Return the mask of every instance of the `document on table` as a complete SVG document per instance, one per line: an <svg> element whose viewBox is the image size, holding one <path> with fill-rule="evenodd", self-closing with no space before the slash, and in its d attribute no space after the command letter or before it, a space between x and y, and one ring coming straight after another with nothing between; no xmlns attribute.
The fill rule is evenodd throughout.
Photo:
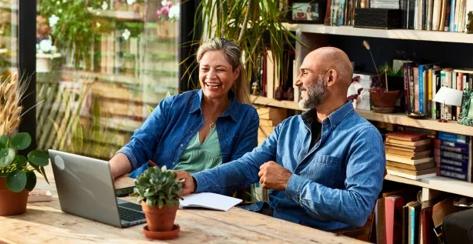
<svg viewBox="0 0 473 244"><path fill-rule="evenodd" d="M214 193L205 192L201 193L197 193L186 196L180 201L180 207L183 208L193 207L204 208L223 211L227 211L242 201L241 199L231 197Z"/></svg>

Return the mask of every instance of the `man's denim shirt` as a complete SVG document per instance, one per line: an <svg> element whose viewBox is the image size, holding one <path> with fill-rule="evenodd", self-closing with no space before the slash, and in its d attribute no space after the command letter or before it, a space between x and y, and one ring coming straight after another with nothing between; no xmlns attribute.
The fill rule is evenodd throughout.
<svg viewBox="0 0 473 244"><path fill-rule="evenodd" d="M326 230L332 230L356 226L363 226L374 207L375 202L382 187L385 165L385 158L383 140L378 130L370 123L355 112L351 103L346 103L323 121L320 140L310 149L311 132L310 128L304 121L301 115L293 116L283 121L265 141L261 146L246 154L241 158L213 169L192 174L197 184L196 192L204 192L209 191L225 194L230 192L241 184L248 185L259 181L258 172L261 165L269 160L273 160L282 165L292 173L285 191L271 190L269 197L269 204L273 211L273 216L306 225Z"/></svg>
<svg viewBox="0 0 473 244"><path fill-rule="evenodd" d="M118 151L124 153L130 160L133 170L151 160L161 166L166 165L167 169L172 169L178 162L183 152L187 147L189 142L198 132L204 123L201 110L202 90L193 90L174 96L165 98L154 110L148 117L141 127L135 131L128 144L127 144ZM230 92L230 104L221 116L219 116L216 122L216 128L219 140L222 159L223 163L239 158L245 153L251 151L257 144L257 133L259 122L259 117L254 107L250 105L238 102L234 97L233 93Z"/></svg>

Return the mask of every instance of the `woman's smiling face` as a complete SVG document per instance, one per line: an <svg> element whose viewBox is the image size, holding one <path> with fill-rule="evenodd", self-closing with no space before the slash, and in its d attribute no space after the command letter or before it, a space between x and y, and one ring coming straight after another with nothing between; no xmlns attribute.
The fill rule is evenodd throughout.
<svg viewBox="0 0 473 244"><path fill-rule="evenodd" d="M240 68L233 69L232 65L226 60L223 50L217 50L213 51L208 51L204 53L199 63L199 79L201 87L203 91L204 96L211 99L217 99L227 97L229 91L240 74Z"/></svg>

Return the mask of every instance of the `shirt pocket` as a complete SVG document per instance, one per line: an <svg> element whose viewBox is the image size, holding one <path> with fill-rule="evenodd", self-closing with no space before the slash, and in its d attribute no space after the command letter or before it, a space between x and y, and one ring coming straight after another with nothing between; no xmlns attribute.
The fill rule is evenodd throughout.
<svg viewBox="0 0 473 244"><path fill-rule="evenodd" d="M343 186L345 173L342 169L342 160L337 157L326 155L316 155L309 163L304 171L303 170L304 175L314 181L329 187L339 188Z"/></svg>

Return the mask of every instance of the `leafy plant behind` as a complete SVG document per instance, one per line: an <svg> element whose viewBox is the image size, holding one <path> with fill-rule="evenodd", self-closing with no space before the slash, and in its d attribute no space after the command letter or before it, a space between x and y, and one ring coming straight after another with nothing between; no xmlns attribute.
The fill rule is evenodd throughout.
<svg viewBox="0 0 473 244"><path fill-rule="evenodd" d="M176 175L173 171L167 170L164 165L163 168L155 167L151 167L149 168L135 180L134 195L138 195L138 201L145 201L148 206L156 206L161 209L164 206L171 206L179 204L180 194L182 187L182 183L177 181L176 180Z"/></svg>
<svg viewBox="0 0 473 244"><path fill-rule="evenodd" d="M270 49L276 63L282 63L283 52L285 43L291 43L291 39L295 36L283 25L281 21L285 15L283 9L287 9L281 1L267 0L222 0L218 1L209 0L205 1L200 1L199 8L202 14L202 19L205 29L204 38L222 37L236 41L244 53L244 61L248 79L250 80L254 77L260 68L259 58L264 57L265 49Z"/></svg>
<svg viewBox="0 0 473 244"><path fill-rule="evenodd" d="M99 0L39 0L39 13L47 18L54 16L58 18L56 23L53 27L54 44L60 49L69 52L72 56L77 68L82 60L88 68L91 66L90 52L89 51L93 45L96 37L96 29L99 28L95 19L89 9L96 9L100 7L103 1Z"/></svg>

